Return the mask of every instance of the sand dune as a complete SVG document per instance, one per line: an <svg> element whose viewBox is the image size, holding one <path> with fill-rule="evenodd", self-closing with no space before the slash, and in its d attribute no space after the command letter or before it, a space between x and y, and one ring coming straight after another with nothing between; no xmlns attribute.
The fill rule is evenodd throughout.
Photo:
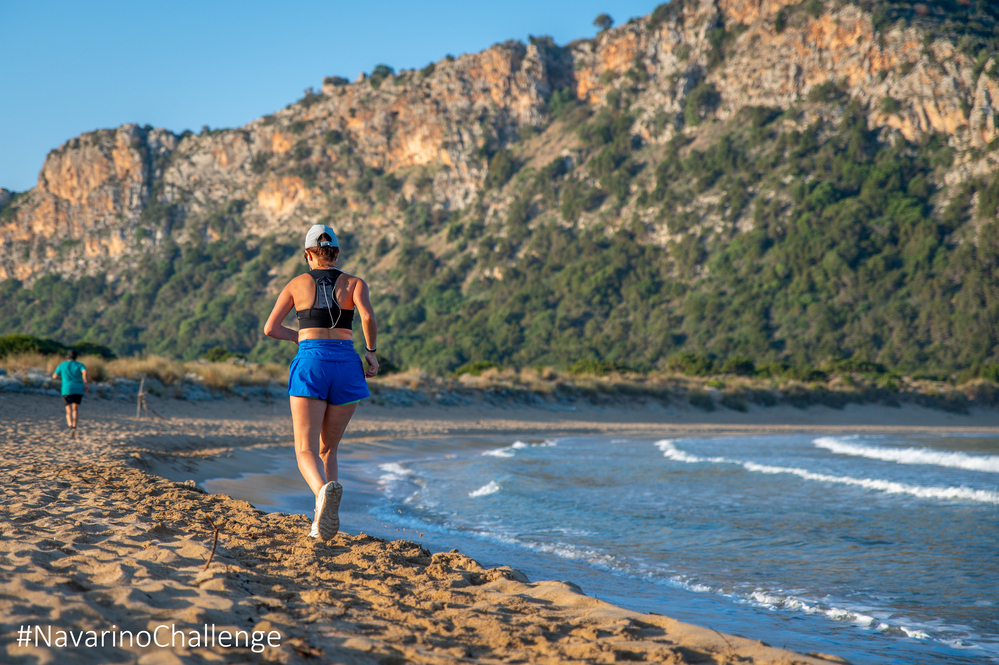
<svg viewBox="0 0 999 665"><path fill-rule="evenodd" d="M531 582L511 567L486 570L457 551L432 553L415 543L344 534L326 544L307 538L308 517L262 513L245 502L203 492L191 483L173 483L149 471L168 467L180 472L192 458L223 457L234 447L291 441L290 421L283 406L233 400L200 405L168 400L156 407L169 421L136 421L132 405L87 399L83 405L80 438L68 439L58 398L0 394L0 531L0 628L4 663L176 663L231 662L444 663L452 662L597 663L631 661L671 663L844 663L833 656L796 654L658 616L626 611L582 594L571 582ZM963 417L910 409L792 412L729 414L659 414L627 410L566 413L451 408L388 409L364 406L349 430L349 437L367 439L458 434L713 431L785 431L817 425L844 431L934 429L996 431L999 421L992 412ZM104 647L16 645L19 627L37 624L61 631L150 631L172 625L183 634L183 645L173 636L171 647L110 646L110 633ZM251 639L279 632L278 647L258 639L255 647L204 646L200 631L206 625ZM219 529L217 549L212 557L215 524Z"/></svg>

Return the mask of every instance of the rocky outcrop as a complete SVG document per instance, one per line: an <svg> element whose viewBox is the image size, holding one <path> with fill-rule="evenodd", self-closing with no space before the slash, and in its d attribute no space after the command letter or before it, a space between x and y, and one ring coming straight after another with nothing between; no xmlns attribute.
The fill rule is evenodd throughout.
<svg viewBox="0 0 999 665"><path fill-rule="evenodd" d="M361 78L352 84L335 77L287 108L237 129L175 135L165 130L129 125L76 137L48 155L34 190L14 198L0 189L0 277L28 280L45 273L75 274L118 271L164 238L218 238L234 225L249 235L296 234L308 223L329 218L347 232L404 235L404 208L417 199L440 211L461 210L479 200L492 155L521 139L526 127L554 134L561 130L550 122L549 101L553 93L575 97L595 107L620 102L621 81L628 81L635 134L647 143L666 143L676 132L699 132L685 123L685 112L691 92L709 85L717 94L712 112L725 119L746 106L787 107L822 97L814 93L834 88L867 106L870 124L914 140L930 132L943 133L956 148L984 147L997 138L999 90L994 61L981 68L947 40L928 41L918 27L899 25L877 32L869 15L850 3L825 3L821 12L790 0L675 0L652 15L560 48L547 39L499 44L480 53L442 60L425 69ZM571 132L544 143L550 152L572 144ZM503 197L490 208L502 213Z"/></svg>

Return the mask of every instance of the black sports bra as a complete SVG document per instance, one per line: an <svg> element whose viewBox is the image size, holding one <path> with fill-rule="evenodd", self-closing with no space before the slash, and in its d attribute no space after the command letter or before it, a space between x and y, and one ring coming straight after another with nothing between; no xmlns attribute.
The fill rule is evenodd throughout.
<svg viewBox="0 0 999 665"><path fill-rule="evenodd" d="M312 308L297 312L300 329L313 328L330 328L352 329L354 309L342 309L338 304L334 296L334 287L339 276L344 273L335 269L318 269L308 271L315 283L315 298ZM333 307L338 311L335 319L332 312Z"/></svg>

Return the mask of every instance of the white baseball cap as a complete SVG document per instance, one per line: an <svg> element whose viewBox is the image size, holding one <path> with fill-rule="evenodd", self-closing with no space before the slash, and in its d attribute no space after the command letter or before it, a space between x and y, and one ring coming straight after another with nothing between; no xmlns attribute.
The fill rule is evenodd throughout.
<svg viewBox="0 0 999 665"><path fill-rule="evenodd" d="M305 248L324 247L331 247L338 248L339 246L337 238L332 228L320 224L316 224L311 227L307 233L305 241ZM332 241L320 241L319 237L324 234L328 234Z"/></svg>

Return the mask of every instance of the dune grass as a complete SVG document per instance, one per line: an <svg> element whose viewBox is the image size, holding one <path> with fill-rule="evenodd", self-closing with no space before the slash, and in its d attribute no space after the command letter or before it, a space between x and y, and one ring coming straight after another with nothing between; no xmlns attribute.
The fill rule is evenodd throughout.
<svg viewBox="0 0 999 665"><path fill-rule="evenodd" d="M216 390L222 390L237 386L267 385L271 383L287 384L287 368L275 363L211 362L205 361L181 362L157 356L148 356L106 360L99 356L86 355L77 359L87 367L89 379L94 382L103 382L118 378L139 380L143 377L155 379L166 385L172 385L186 380L196 382ZM38 353L11 354L0 359L0 367L13 375L35 370L50 375L65 358L58 356L48 356Z"/></svg>
<svg viewBox="0 0 999 665"><path fill-rule="evenodd" d="M368 380L373 395L385 390L404 389L430 393L453 391L466 394L485 393L513 395L531 393L546 399L584 398L598 403L640 401L684 403L706 411L722 408L739 411L782 404L804 407L818 404L840 409L851 403L881 403L895 405L906 402L963 413L971 407L999 407L999 384L990 379L939 380L888 373L878 374L839 370L809 381L789 375L777 376L722 374L695 376L669 371L642 373L619 370L589 374L546 367L517 368L490 366L474 373L437 377L417 368ZM200 361L182 362L157 356L148 356L108 360L89 354L78 359L87 366L91 382L104 382L119 378L138 380L145 376L168 386L192 382L220 392L243 386L286 385L288 368L275 363L255 364L236 359L220 362ZM32 352L0 357L0 367L12 375L24 375L33 370L49 376L64 358Z"/></svg>
<svg viewBox="0 0 999 665"><path fill-rule="evenodd" d="M955 412L965 412L972 407L999 407L999 385L993 381L979 378L966 381L934 380L895 374L876 374L841 370L809 381L787 375L777 376L718 374L695 376L669 371L642 373L612 370L602 374L584 374L547 367L509 368L493 366L477 372L444 377L433 376L417 368L371 381L373 394L383 389L400 388L430 392L449 390L461 392L486 391L517 391L530 392L543 397L582 397L598 403L640 401L651 401L667 404L672 402L683 403L707 411L723 408L738 411L784 404L802 408L815 405L842 408L848 404L879 403L895 406L908 402Z"/></svg>

